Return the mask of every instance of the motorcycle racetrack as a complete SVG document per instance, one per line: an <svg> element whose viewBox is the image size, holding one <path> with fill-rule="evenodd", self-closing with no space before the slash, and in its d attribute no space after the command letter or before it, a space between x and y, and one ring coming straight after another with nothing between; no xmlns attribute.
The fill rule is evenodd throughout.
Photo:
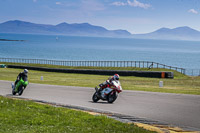
<svg viewBox="0 0 200 133"><path fill-rule="evenodd" d="M156 124L171 125L175 126L180 127L188 131L200 131L200 96L198 95L175 94L163 93L151 92L135 91L131 91L123 90L119 95L116 101L112 104L110 104L105 101L101 101L101 100L96 103L92 103L92 96L95 91L94 88L83 87L61 86L54 85L34 84L30 83L21 96L12 96L11 83L10 81L4 81L0 80L0 95L4 96L21 98L30 99L38 101L42 101L48 103L54 103L65 106L75 108L79 108L83 110L92 110L96 112L104 112L116 114L115 116L121 119L131 121L152 124Z"/></svg>

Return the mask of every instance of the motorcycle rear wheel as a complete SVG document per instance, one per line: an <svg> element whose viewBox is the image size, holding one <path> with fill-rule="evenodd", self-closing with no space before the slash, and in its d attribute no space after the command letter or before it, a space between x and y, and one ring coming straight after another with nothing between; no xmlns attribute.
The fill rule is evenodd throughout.
<svg viewBox="0 0 200 133"><path fill-rule="evenodd" d="M97 92L94 93L92 98L93 102L95 102L99 101L99 99L97 95Z"/></svg>

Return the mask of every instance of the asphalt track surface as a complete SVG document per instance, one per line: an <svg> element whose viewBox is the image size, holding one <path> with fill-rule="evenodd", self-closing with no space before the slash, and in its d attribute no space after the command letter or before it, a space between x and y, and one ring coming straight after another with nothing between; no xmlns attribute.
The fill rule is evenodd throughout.
<svg viewBox="0 0 200 133"><path fill-rule="evenodd" d="M60 86L52 85L34 84L30 83L29 85L22 95L23 96L15 96L18 97L32 99L40 100L50 102L66 105L76 106L93 109L97 110L110 112L132 116L134 117L157 121L184 128L189 130L200 131L200 96L196 95L173 94L165 93L148 92L132 91L128 91L124 90L119 96L117 100L112 104L110 104L105 101L100 101L97 103L92 103L92 96L94 92L94 88L82 87ZM11 81L0 81L0 95L7 96L11 96Z"/></svg>

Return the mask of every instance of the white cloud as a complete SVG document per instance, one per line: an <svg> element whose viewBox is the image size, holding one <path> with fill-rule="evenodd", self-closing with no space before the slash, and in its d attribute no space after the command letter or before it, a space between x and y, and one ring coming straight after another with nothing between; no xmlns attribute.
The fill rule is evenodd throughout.
<svg viewBox="0 0 200 133"><path fill-rule="evenodd" d="M121 6L127 6L138 7L142 8L147 9L151 7L151 5L149 4L142 3L136 0L130 1L132 0L127 0L127 2L126 3L122 2L115 2L110 5Z"/></svg>
<svg viewBox="0 0 200 133"><path fill-rule="evenodd" d="M191 9L187 11L190 13L198 14L198 13L195 9Z"/></svg>
<svg viewBox="0 0 200 133"><path fill-rule="evenodd" d="M120 6L124 6L128 4L127 3L121 2L115 2L110 5Z"/></svg>
<svg viewBox="0 0 200 133"><path fill-rule="evenodd" d="M132 3L130 0L126 1L129 3L127 4L134 7L138 7L146 9L150 7L151 7L151 5L142 3L136 0L134 0Z"/></svg>
<svg viewBox="0 0 200 133"><path fill-rule="evenodd" d="M61 2L56 2L56 5L61 5Z"/></svg>

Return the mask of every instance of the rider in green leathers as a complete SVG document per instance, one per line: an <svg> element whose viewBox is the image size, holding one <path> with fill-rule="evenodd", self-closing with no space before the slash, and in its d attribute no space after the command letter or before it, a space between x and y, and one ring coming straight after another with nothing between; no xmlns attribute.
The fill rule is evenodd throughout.
<svg viewBox="0 0 200 133"><path fill-rule="evenodd" d="M18 91L19 86L24 85L26 87L28 84L28 70L26 69L24 69L24 71L18 74L20 75L17 76L17 80L16 80L14 85L13 88L15 88L15 92L19 92Z"/></svg>

